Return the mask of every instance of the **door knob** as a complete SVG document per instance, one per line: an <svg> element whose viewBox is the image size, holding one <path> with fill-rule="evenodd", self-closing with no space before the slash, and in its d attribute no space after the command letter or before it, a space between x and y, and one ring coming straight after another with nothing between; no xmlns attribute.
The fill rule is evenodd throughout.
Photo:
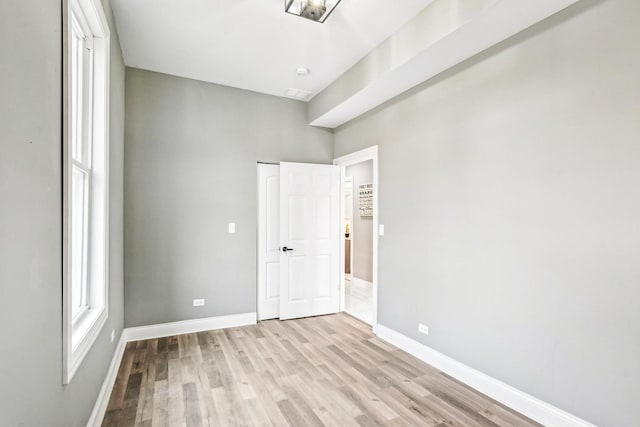
<svg viewBox="0 0 640 427"><path fill-rule="evenodd" d="M281 251L286 253L286 252L290 251L294 251L294 249L293 248L289 248L285 246L281 248Z"/></svg>

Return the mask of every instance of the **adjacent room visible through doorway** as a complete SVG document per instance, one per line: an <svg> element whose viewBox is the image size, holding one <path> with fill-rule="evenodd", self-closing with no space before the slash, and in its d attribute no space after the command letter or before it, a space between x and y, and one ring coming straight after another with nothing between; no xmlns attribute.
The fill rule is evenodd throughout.
<svg viewBox="0 0 640 427"><path fill-rule="evenodd" d="M344 191L345 215L344 220L345 242L345 268L344 272L345 276L345 312L369 324L373 324L373 159L361 162L345 167Z"/></svg>

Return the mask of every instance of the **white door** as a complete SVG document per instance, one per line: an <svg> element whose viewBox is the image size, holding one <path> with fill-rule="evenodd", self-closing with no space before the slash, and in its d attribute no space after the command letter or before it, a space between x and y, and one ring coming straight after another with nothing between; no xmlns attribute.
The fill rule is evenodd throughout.
<svg viewBox="0 0 640 427"><path fill-rule="evenodd" d="M258 288L258 320L279 318L280 275L279 236L280 188L280 169L279 165L258 164L258 192L259 196L258 207Z"/></svg>
<svg viewBox="0 0 640 427"><path fill-rule="evenodd" d="M339 254L340 212L339 208L340 186L340 166L292 163L282 162L280 166L280 282L279 314L280 319L288 319L334 313L339 312Z"/></svg>

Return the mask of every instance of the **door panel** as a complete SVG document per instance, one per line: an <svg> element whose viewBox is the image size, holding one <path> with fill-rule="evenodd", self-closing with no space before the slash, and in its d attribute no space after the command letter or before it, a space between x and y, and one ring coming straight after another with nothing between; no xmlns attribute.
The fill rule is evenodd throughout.
<svg viewBox="0 0 640 427"><path fill-rule="evenodd" d="M320 197L316 202L315 208L316 208L315 238L319 240L330 240L332 231L331 210L332 208L331 197Z"/></svg>
<svg viewBox="0 0 640 427"><path fill-rule="evenodd" d="M258 320L265 320L279 317L280 277L280 257L279 253L280 231L280 169L278 165L272 165L258 164L259 203L258 214L258 298Z"/></svg>
<svg viewBox="0 0 640 427"><path fill-rule="evenodd" d="M278 261L266 263L266 300L278 299L280 294L280 271L279 258ZM276 312L274 317L278 317Z"/></svg>
<svg viewBox="0 0 640 427"><path fill-rule="evenodd" d="M319 256L311 257L312 265L312 274L314 289L314 296L317 298L331 298L331 280L330 276L331 268L331 256L321 255Z"/></svg>
<svg viewBox="0 0 640 427"><path fill-rule="evenodd" d="M280 253L280 318L285 319L335 313L339 310L339 214L340 170L339 166L293 163L280 163L280 245L294 250Z"/></svg>
<svg viewBox="0 0 640 427"><path fill-rule="evenodd" d="M266 178L266 218L268 226L266 229L266 249L271 252L276 253L279 249L279 213L280 209L279 202L280 181L279 176L279 166L275 165L263 165L268 166Z"/></svg>
<svg viewBox="0 0 640 427"><path fill-rule="evenodd" d="M307 287L306 280L307 280L305 272L306 268L306 260L304 256L288 255L288 273L287 278L288 286L288 290L285 294L287 297L284 303L291 303L304 301L306 296L305 288Z"/></svg>
<svg viewBox="0 0 640 427"><path fill-rule="evenodd" d="M289 220L288 231L289 229L288 240L291 242L304 240L305 236L306 222L305 211L305 201L304 197L298 196L292 196L289 198L288 215Z"/></svg>

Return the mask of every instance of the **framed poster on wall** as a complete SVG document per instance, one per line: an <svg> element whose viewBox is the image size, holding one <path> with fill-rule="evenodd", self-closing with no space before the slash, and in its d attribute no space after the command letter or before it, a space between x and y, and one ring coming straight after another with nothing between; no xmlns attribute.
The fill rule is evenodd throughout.
<svg viewBox="0 0 640 427"><path fill-rule="evenodd" d="M359 186L359 215L362 217L373 217L373 184L363 184Z"/></svg>

